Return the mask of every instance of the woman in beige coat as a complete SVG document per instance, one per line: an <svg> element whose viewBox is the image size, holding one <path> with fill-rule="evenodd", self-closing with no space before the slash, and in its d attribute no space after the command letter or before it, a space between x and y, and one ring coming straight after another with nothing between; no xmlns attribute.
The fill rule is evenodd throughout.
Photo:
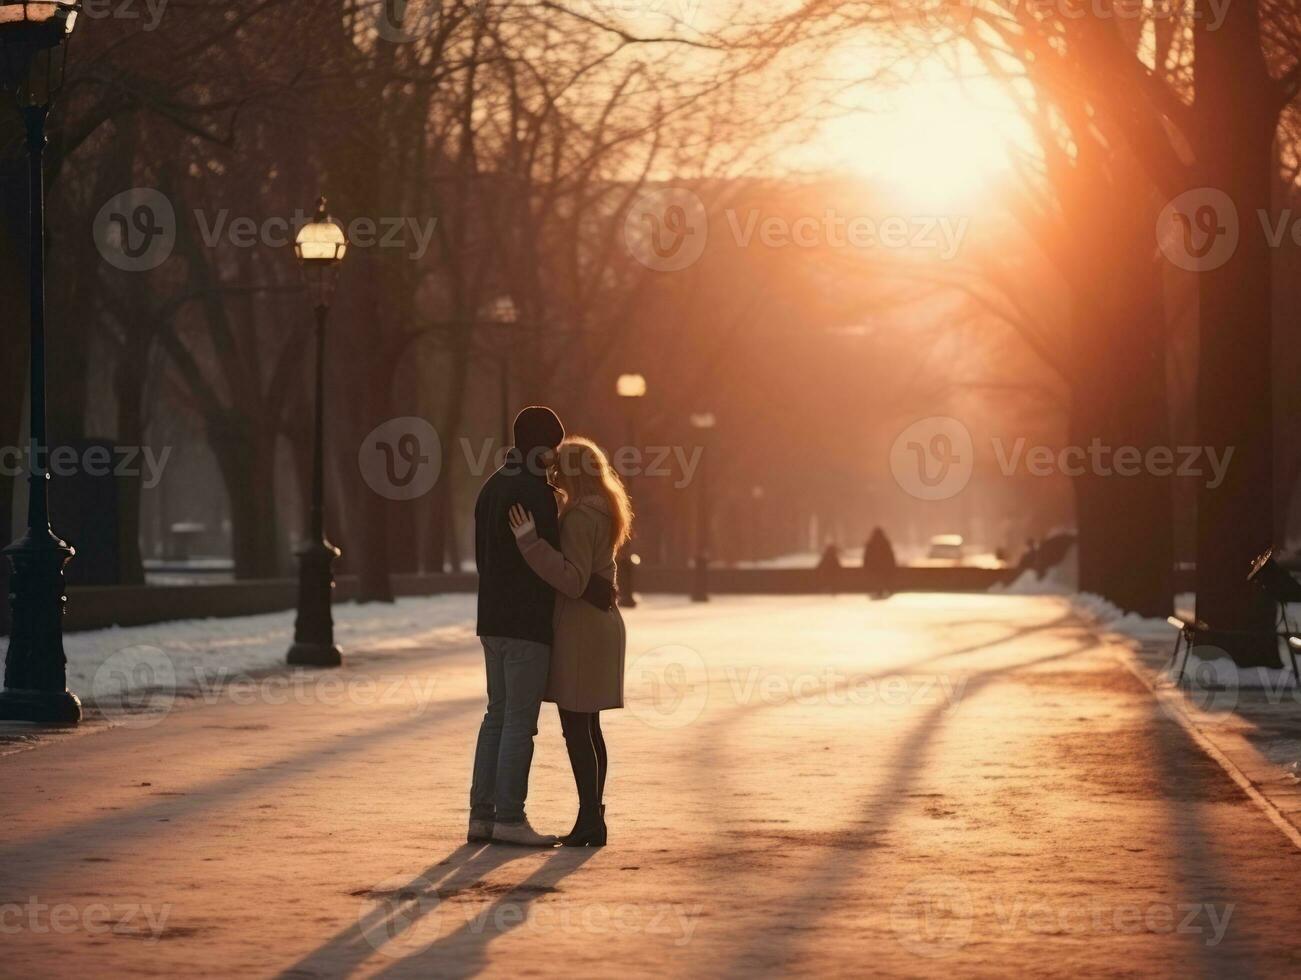
<svg viewBox="0 0 1301 980"><path fill-rule="evenodd" d="M557 590L550 672L545 700L556 702L580 800L579 816L572 832L561 840L566 846L602 846L606 843L603 797L608 761L599 719L602 710L622 707L626 633L616 602L615 555L630 536L632 513L626 489L604 453L590 439L570 438L559 447L554 477L562 500L560 514L561 547L559 551L537 536L531 514L518 505L511 510L510 519L521 553L534 572Z"/></svg>

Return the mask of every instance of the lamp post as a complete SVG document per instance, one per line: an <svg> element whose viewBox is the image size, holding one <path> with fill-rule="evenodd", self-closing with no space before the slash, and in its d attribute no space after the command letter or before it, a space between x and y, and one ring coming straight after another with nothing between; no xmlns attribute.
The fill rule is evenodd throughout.
<svg viewBox="0 0 1301 980"><path fill-rule="evenodd" d="M324 370L326 322L337 283L339 267L347 251L347 241L343 231L326 213L326 199L321 197L313 221L303 226L296 238L295 253L302 269L315 314L315 413L311 512L308 539L297 553L300 565L298 602L294 641L287 658L290 665L333 667L342 664L342 653L334 641L331 600L334 584L332 563L342 553L326 539L324 527Z"/></svg>
<svg viewBox="0 0 1301 980"><path fill-rule="evenodd" d="M66 656L63 648L62 625L65 602L63 569L76 552L51 529L48 512L46 407L43 156L46 143L46 122L53 99L62 83L69 39L76 22L80 4L72 0L0 0L0 53L4 90L15 98L24 123L29 164L30 430L27 527L23 535L3 551L11 563L10 595L12 623L4 677L5 690L0 695L0 719L75 725L81 718L80 700L66 688Z"/></svg>
<svg viewBox="0 0 1301 980"><path fill-rule="evenodd" d="M499 378L500 418L502 447L510 446L513 439L512 427L513 417L510 405L510 379L512 370L511 345L513 341L509 328L514 326L518 320L518 310L512 298L508 295L503 295L494 300L488 312L488 319L503 328L503 336L498 360Z"/></svg>
<svg viewBox="0 0 1301 980"><path fill-rule="evenodd" d="M637 412L641 399L645 397L647 389L646 379L641 374L622 374L616 380L616 394L626 403L627 445L633 447L637 446ZM618 577L620 588L619 605L634 609L637 605L635 594L635 567L640 560L634 552L634 539L630 537L624 548L618 569Z"/></svg>
<svg viewBox="0 0 1301 980"><path fill-rule="evenodd" d="M692 602L709 602L708 580L710 554L710 525L711 517L708 478L709 467L707 458L710 445L709 437L716 425L716 418L711 412L694 413L690 419L691 427L700 434L705 449L697 472L698 486L695 569L691 597Z"/></svg>

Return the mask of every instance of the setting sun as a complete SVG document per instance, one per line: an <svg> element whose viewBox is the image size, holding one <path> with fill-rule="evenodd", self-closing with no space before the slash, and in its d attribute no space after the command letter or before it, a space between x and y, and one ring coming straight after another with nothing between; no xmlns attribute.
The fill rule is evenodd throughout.
<svg viewBox="0 0 1301 980"><path fill-rule="evenodd" d="M978 101L968 89L951 82L927 82L900 89L886 106L878 111L865 110L827 121L816 144L831 157L833 167L877 180L911 207L936 210L966 209L980 200L990 180L1009 169L1006 126L1007 113L994 108L1001 96L990 83Z"/></svg>

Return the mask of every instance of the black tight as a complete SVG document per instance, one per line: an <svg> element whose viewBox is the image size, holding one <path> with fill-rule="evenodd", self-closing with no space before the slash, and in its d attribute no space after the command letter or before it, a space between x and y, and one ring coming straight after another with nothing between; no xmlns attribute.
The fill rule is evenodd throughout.
<svg viewBox="0 0 1301 980"><path fill-rule="evenodd" d="M601 729L599 712L575 712L559 709L561 723L582 810L593 811L600 807L603 796L608 764L606 746Z"/></svg>

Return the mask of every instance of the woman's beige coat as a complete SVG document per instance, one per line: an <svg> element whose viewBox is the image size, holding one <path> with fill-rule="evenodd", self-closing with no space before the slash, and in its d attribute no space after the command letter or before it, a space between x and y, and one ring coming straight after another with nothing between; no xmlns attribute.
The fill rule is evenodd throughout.
<svg viewBox="0 0 1301 980"><path fill-rule="evenodd" d="M625 627L618 608L604 612L581 598L593 574L616 580L615 556L612 541L613 522L603 497L587 497L561 515L561 551L557 551L530 528L516 538L523 556L535 573L555 588L558 592L554 618L555 632L545 699L568 711L590 712L623 707L624 666L626 647Z"/></svg>

